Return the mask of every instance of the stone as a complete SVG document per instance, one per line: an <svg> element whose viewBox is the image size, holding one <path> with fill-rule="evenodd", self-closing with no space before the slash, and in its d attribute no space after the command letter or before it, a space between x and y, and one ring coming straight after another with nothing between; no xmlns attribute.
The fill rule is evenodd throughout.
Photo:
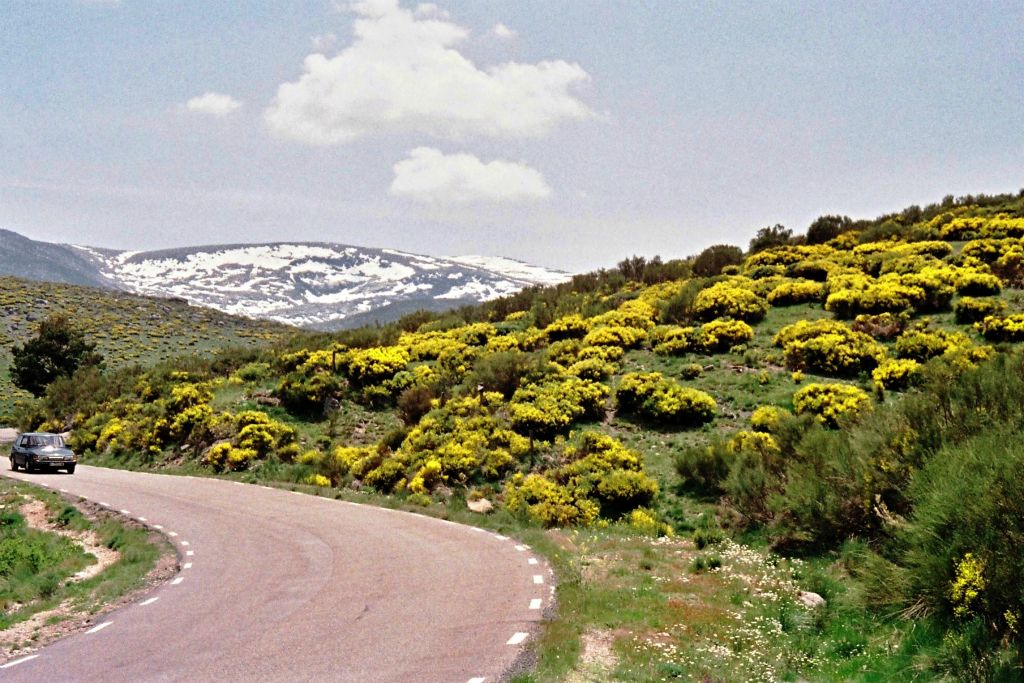
<svg viewBox="0 0 1024 683"><path fill-rule="evenodd" d="M483 498L482 499L466 501L468 509L476 513L485 514L490 513L494 508L493 504L488 500Z"/></svg>
<svg viewBox="0 0 1024 683"><path fill-rule="evenodd" d="M826 600L820 595L816 593L807 591L801 591L798 598L801 603L805 606L812 609L826 606Z"/></svg>

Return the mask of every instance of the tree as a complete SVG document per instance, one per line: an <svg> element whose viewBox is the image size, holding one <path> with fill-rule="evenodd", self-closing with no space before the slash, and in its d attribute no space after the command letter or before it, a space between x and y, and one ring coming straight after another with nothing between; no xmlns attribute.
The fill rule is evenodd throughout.
<svg viewBox="0 0 1024 683"><path fill-rule="evenodd" d="M761 228L750 242L748 251L751 255L756 253L773 247L785 245L790 243L792 239L792 231L779 223L773 226L768 226Z"/></svg>
<svg viewBox="0 0 1024 683"><path fill-rule="evenodd" d="M743 258L743 252L740 248L733 245L720 244L708 247L694 258L692 269L693 275L700 277L710 277L718 275L726 266L742 264Z"/></svg>
<svg viewBox="0 0 1024 683"><path fill-rule="evenodd" d="M848 216L834 215L824 215L816 219L808 228L806 239L807 244L822 244L836 237L840 234L850 230L854 227L852 219Z"/></svg>
<svg viewBox="0 0 1024 683"><path fill-rule="evenodd" d="M69 377L80 367L101 365L103 360L101 355L95 352L95 344L87 342L83 333L72 326L65 316L54 315L41 322L37 336L21 346L16 346L12 349L13 359L10 375L14 384L38 397L43 395L50 384L59 377Z"/></svg>

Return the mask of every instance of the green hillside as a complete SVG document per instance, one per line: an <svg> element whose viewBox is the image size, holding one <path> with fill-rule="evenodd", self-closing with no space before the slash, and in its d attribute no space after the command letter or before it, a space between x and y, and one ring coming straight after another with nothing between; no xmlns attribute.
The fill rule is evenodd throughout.
<svg viewBox="0 0 1024 683"><path fill-rule="evenodd" d="M226 315L210 309L194 307L183 301L137 296L105 289L25 280L0 275L0 421L11 412L17 401L30 399L31 395L12 386L8 372L13 346L22 344L37 333L38 323L51 314L64 315L94 343L111 370L137 364L147 365L181 356L206 357L212 350L225 346L261 346L295 334L295 329L283 325Z"/></svg>
<svg viewBox="0 0 1024 683"><path fill-rule="evenodd" d="M953 198L867 221L825 216L797 237L778 226L760 231L747 250L719 245L687 260L625 259L618 267L454 313L408 315L395 325L295 338L285 347L244 350L58 382L26 418L33 427L74 423L73 445L93 462L134 467L174 468L284 483L322 495L367 499L484 524L516 534L550 556L559 572L559 611L538 644L538 669L518 680L1020 680L1022 664L1024 456L1013 447L1024 433L1024 193L1014 196ZM496 507L486 519L467 512L467 506L485 498Z"/></svg>

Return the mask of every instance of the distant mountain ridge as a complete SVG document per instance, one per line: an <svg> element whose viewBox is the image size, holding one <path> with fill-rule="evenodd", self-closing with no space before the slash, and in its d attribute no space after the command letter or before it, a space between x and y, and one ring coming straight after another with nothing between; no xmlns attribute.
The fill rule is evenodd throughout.
<svg viewBox="0 0 1024 683"><path fill-rule="evenodd" d="M143 252L132 252L38 242L9 231L0 231L0 273L32 279L104 286L141 294L174 297L229 313L325 330L393 319L418 308L442 310L511 294L527 286L556 284L567 280L570 275L504 258L480 256L434 257L387 249L366 248L325 242L214 245Z"/></svg>

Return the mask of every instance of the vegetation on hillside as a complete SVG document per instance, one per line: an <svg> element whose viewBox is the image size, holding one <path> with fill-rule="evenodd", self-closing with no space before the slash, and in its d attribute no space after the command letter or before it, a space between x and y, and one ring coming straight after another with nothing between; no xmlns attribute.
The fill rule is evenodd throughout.
<svg viewBox="0 0 1024 683"><path fill-rule="evenodd" d="M187 355L206 356L216 349L228 345L263 346L294 334L294 329L273 323L230 316L213 310L191 306L184 301L138 296L102 289L0 277L0 420L11 415L16 402L29 400L31 393L15 386L11 379L13 350L37 337L41 323L52 316L64 317L72 328L84 334L86 344L95 344L95 352L101 355L108 369L113 370L133 365L146 365Z"/></svg>
<svg viewBox="0 0 1024 683"><path fill-rule="evenodd" d="M1011 680L1020 676L1022 659L1020 571L1013 554L1022 529L1019 485L1024 460L1010 448L1021 432L1024 359L1016 346L1024 337L1024 194L949 199L866 222L825 215L798 237L778 225L759 231L747 251L720 244L689 260L627 259L614 268L451 313L408 315L396 324L329 335L299 335L283 346L233 351L111 371L82 370L21 411L22 427L73 428L73 445L96 461L144 466L176 465L300 483L329 492L369 490L415 506L458 506L481 497L497 502L502 518L523 528L576 528L547 537L569 580L562 593L564 615L550 629L572 640L614 619L619 681L676 678L912 680L924 675ZM554 679L572 665L545 651L537 677ZM797 600L800 587L823 594L827 607L809 606Z"/></svg>

